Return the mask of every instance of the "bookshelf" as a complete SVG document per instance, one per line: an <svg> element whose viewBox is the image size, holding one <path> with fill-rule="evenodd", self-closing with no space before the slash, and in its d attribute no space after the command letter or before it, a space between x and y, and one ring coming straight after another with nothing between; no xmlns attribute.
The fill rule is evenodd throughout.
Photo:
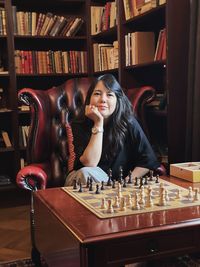
<svg viewBox="0 0 200 267"><path fill-rule="evenodd" d="M0 3L0 14L2 19L2 10L4 15L3 30L0 22L0 98L0 119L1 131L6 132L9 136L12 146L6 147L4 140L1 139L0 156L0 179L3 180L3 177L10 178L11 183L15 184L15 177L22 165L26 164L26 141L27 127L30 122L30 111L22 108L17 97L18 91L22 88L27 87L44 90L61 84L70 78L88 75L89 66L88 53L88 28L87 24L88 10L87 2L83 0L60 0L56 1L50 0L47 5L44 1L34 1L2 0ZM50 18L52 18L52 24L50 24Z"/></svg>
<svg viewBox="0 0 200 267"><path fill-rule="evenodd" d="M113 43L116 39L118 42L118 68L113 69L108 71L113 73L117 77L123 88L127 89L146 85L150 85L156 89L157 99L162 95L162 100L160 104L154 107L150 106L146 108L146 116L148 123L150 135L150 140L161 161L168 167L170 163L177 162L184 162L185 158L185 131L186 109L187 81L188 65L187 65L189 46L190 0L179 1L168 0L166 1L142 1L147 3L135 10L131 7L126 6L141 1L117 0L117 25L92 35L90 45L90 51L94 43ZM99 1L90 1L90 6L105 6L108 1ZM151 47L151 55L142 59L140 54L144 48L145 51ZM130 44L135 43L138 48L134 59L132 53L133 48ZM106 71L95 71L95 67L93 66L94 75L100 75ZM149 34L151 40L140 32ZM127 45L130 49L130 54L127 56ZM138 33L144 37L137 37ZM152 40L152 33L154 36L154 43ZM155 47L152 55L152 47ZM95 65L93 57L92 59L93 65ZM134 43L130 37L133 37ZM177 18L179 23L177 26Z"/></svg>
<svg viewBox="0 0 200 267"><path fill-rule="evenodd" d="M19 108L17 94L20 89L26 87L45 90L53 86L60 85L68 79L73 77L96 76L109 72L114 74L124 89L139 87L145 85L150 85L154 87L159 95L163 94L167 95L167 104L165 109L161 110L157 108L147 107L146 114L151 135L151 141L155 148L162 146L164 151L163 161L168 163L184 161L185 118L186 118L185 104L187 92L187 58L189 43L189 26L190 0L181 0L153 1L149 1L149 5L153 3L158 5L144 8L133 15L124 8L124 3L136 1L118 0L55 0L49 0L47 5L42 1L0 0L0 15L4 9L6 22L4 32L0 25L0 90L0 128L8 133L12 147L0 146L0 175L10 176L13 182L22 162L26 164L26 148L21 138L21 129L29 124L30 112ZM132 48L128 57L125 47L132 42L130 37L132 33L145 32L150 32L154 35L152 46L156 53L160 32L166 28L166 55L142 61L133 61ZM39 32L35 35L36 27L33 31L32 21L34 16L38 19L40 14L53 17L61 17L61 22L79 18L82 22L75 35L66 36L61 29L45 35L44 20ZM85 51L84 62L79 67L62 68L62 62L69 65L70 58L76 58L77 54L70 51ZM52 65L52 59L49 55L49 51L57 54L52 58L57 61L58 67L49 69L45 65ZM19 30L20 25L15 21L26 21L28 26ZM111 59L108 65L106 58ZM69 56L67 60L62 58ZM60 58L64 59L60 64ZM20 68L16 67L18 63Z"/></svg>

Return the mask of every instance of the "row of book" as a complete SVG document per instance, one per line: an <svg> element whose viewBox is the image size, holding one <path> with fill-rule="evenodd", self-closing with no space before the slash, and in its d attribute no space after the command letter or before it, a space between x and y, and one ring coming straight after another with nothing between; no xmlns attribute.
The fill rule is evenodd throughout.
<svg viewBox="0 0 200 267"><path fill-rule="evenodd" d="M108 2L104 5L106 6L91 6L91 34L93 35L97 34L102 31L107 30L110 28L114 27L117 23L116 18L116 0L113 2Z"/></svg>
<svg viewBox="0 0 200 267"><path fill-rule="evenodd" d="M25 125L21 126L19 126L19 143L20 147L25 147L27 146L27 142L29 133L29 127L31 126Z"/></svg>
<svg viewBox="0 0 200 267"><path fill-rule="evenodd" d="M114 41L113 44L105 44L94 43L93 46L94 64L94 71L103 71L118 68L119 57L118 52L118 41Z"/></svg>
<svg viewBox="0 0 200 267"><path fill-rule="evenodd" d="M166 58L166 29L164 29L160 31L158 41L155 50L155 36L154 32L136 32L128 33L125 37L125 45L126 63L125 61L126 66L130 66L133 65L146 63L154 61L163 60L167 59Z"/></svg>
<svg viewBox="0 0 200 267"><path fill-rule="evenodd" d="M165 3L166 3L166 0L123 0L124 5L125 19L128 20L134 17L144 13L152 9L152 8L156 8L156 7Z"/></svg>
<svg viewBox="0 0 200 267"><path fill-rule="evenodd" d="M87 73L87 51L50 51L52 50L46 51L33 51L15 50L15 63L16 73L21 74L35 74L68 73Z"/></svg>
<svg viewBox="0 0 200 267"><path fill-rule="evenodd" d="M70 37L76 35L80 29L83 23L84 22L82 18L79 18L59 16L49 12L45 14L43 13L31 12L17 11L16 6L12 6L13 15L14 35L20 35L43 36L65 36Z"/></svg>

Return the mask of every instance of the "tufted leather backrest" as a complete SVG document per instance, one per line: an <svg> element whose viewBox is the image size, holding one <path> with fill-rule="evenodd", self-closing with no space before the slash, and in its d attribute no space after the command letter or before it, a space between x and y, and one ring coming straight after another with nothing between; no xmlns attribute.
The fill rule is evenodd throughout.
<svg viewBox="0 0 200 267"><path fill-rule="evenodd" d="M68 171L68 161L70 156L69 141L70 143L69 135L71 134L66 132L66 127L73 118L78 115L83 105L89 88L92 82L92 78L79 78L75 79L70 79L60 86L49 89L45 91L37 90L26 88L22 89L19 96L23 102L25 102L31 106L31 117L30 134L27 147L28 151L28 164L32 163L49 162L51 170L50 173L51 177L49 179L51 186L61 185L64 183L64 179Z"/></svg>

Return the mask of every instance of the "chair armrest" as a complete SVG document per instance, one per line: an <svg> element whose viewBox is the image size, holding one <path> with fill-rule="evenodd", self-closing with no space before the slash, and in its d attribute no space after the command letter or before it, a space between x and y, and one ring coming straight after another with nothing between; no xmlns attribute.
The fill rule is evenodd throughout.
<svg viewBox="0 0 200 267"><path fill-rule="evenodd" d="M19 91L18 96L19 100L30 107L31 113L31 119L28 139L27 146L27 156L28 154L27 162L29 163L42 162L46 162L48 158L50 145L49 146L50 122L50 107L48 95L43 91L39 90L35 90L28 88L24 88Z"/></svg>
<svg viewBox="0 0 200 267"><path fill-rule="evenodd" d="M47 183L49 179L50 173L50 168L49 164L45 163L41 163L39 164L33 164L26 166L19 171L17 175L16 181L17 185L21 188L30 190L34 191L38 189L44 189L47 187Z"/></svg>

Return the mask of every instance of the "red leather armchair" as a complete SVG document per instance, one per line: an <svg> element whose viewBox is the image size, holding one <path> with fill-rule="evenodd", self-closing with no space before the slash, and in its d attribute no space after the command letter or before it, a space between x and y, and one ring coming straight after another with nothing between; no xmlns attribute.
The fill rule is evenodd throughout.
<svg viewBox="0 0 200 267"><path fill-rule="evenodd" d="M69 166L70 149L68 144L70 137L70 132L66 131L68 124L79 112L85 100L88 89L92 81L92 78L78 78L74 79L70 79L60 86L44 91L25 88L19 91L19 99L25 104L30 105L31 111L31 121L30 130L27 148L28 150L28 165L19 171L17 175L17 183L21 188L33 190L37 188L42 189L49 187L63 186ZM139 88L130 89L125 92L131 101L136 115L147 135L148 135L148 131L146 127L144 111L145 104L152 101L155 95L155 91L152 87L147 86ZM159 175L163 173L162 168L158 170Z"/></svg>

